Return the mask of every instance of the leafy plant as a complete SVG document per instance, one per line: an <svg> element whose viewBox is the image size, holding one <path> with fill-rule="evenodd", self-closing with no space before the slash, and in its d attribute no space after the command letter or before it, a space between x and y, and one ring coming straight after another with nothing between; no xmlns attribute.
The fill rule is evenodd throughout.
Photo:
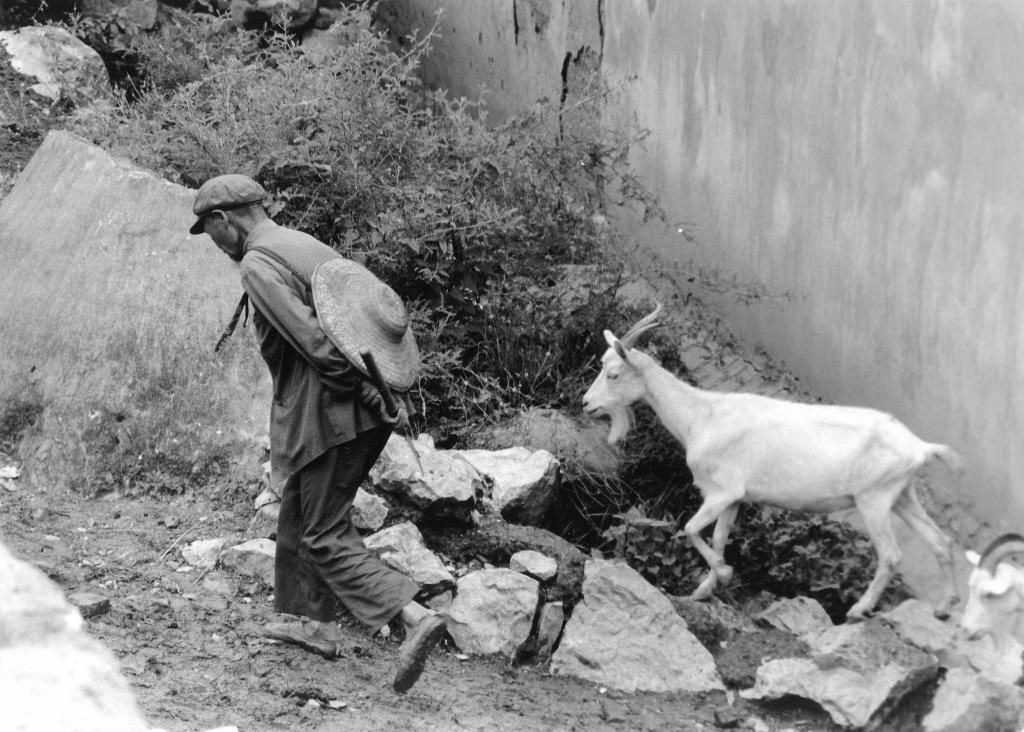
<svg viewBox="0 0 1024 732"><path fill-rule="evenodd" d="M707 567L700 567L699 555L689 550L689 543L684 532L678 528L675 521L650 517L644 507L637 506L615 516L619 522L606 529L603 537L612 544L610 550L613 556L624 560L651 582L672 594L682 594L688 591L695 576Z"/></svg>
<svg viewBox="0 0 1024 732"><path fill-rule="evenodd" d="M764 591L783 597L806 596L818 601L835 621L842 622L847 611L864 592L873 575L874 548L868 538L847 524L819 514L806 514L745 504L741 508L724 557L735 571L731 590L751 598ZM693 590L709 569L680 528L693 511L677 516L642 503L614 517L619 521L604 532L608 550L614 556L624 560L653 583L673 594L687 594ZM898 577L887 590L887 597L897 597L907 591Z"/></svg>

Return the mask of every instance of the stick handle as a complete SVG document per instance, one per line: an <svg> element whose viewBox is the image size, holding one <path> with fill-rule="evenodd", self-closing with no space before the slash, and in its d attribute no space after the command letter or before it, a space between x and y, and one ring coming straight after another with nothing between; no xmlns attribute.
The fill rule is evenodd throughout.
<svg viewBox="0 0 1024 732"><path fill-rule="evenodd" d="M377 364L372 354L369 350L361 350L360 355L365 365L372 382L381 394L388 414L393 415L398 412L398 405Z"/></svg>

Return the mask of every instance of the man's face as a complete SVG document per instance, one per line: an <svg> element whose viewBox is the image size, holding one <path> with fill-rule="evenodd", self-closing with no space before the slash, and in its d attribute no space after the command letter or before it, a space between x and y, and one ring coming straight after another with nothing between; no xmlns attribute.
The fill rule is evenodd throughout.
<svg viewBox="0 0 1024 732"><path fill-rule="evenodd" d="M239 230L234 224L227 213L216 209L204 217L204 230L213 240L218 247L234 261L241 262L243 255L243 240Z"/></svg>

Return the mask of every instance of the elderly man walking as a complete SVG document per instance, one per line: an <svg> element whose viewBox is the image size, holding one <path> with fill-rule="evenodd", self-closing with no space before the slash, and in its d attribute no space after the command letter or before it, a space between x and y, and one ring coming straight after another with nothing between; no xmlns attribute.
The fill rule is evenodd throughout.
<svg viewBox="0 0 1024 732"><path fill-rule="evenodd" d="M272 464L288 477L283 488L277 538L275 573L275 611L299 618L266 625L265 635L328 657L337 656L340 631L335 621L339 602L372 631L398 618L407 630L392 688L401 693L418 680L430 652L447 631L443 617L413 600L420 587L404 575L389 568L366 549L351 520L351 507L358 487L367 476L394 429L407 429L411 403L400 390L398 414L389 413L381 394L357 365L360 352L370 350L389 384L408 389L419 367L419 356L404 307L395 293L369 272L311 236L273 223L262 205L267 193L256 181L244 175L231 174L214 177L199 187L193 207L197 219L189 232L208 234L221 250L240 265L241 284L253 307L252 319L262 354L273 380L270 434ZM338 287L317 312L311 281L318 266L326 262ZM320 324L326 315L330 334Z"/></svg>

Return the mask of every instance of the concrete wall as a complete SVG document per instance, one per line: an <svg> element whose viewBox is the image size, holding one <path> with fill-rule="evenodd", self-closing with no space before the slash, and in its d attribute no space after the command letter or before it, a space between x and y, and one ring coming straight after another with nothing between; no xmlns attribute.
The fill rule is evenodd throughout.
<svg viewBox="0 0 1024 732"><path fill-rule="evenodd" d="M714 268L789 298L769 298L743 306L725 297L720 303L738 333L782 361L825 399L889 410L927 440L950 443L964 453L969 467L962 497L993 530L1024 528L1024 491L1014 490L1024 464L1024 128L1024 4L1010 0L866 0L843 2L812 0L606 0L601 3L444 0L391 0L395 17L431 17L434 7L445 7L442 37L426 67L428 81L465 94L481 81L504 92L491 98L492 115L500 117L545 95L566 77L554 60L573 57L585 43L594 44L603 72L612 80L634 77L622 108L607 110L611 122L633 118L653 133L633 155L634 166L661 195L673 226L634 232L649 249L679 262ZM546 16L548 30L512 30L513 18Z"/></svg>

